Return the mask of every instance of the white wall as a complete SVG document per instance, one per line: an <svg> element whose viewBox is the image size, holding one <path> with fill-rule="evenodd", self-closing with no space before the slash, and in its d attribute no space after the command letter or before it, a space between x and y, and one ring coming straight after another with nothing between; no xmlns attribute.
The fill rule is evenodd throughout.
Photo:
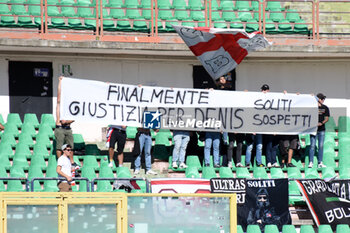
<svg viewBox="0 0 350 233"><path fill-rule="evenodd" d="M8 83L8 60L33 61L42 61L53 62L54 77L53 84L54 96L57 96L57 77L60 76L60 66L63 64L71 66L74 78L87 79L118 83L151 85L177 87L192 87L193 83L192 76L192 62L180 61L162 61L147 59L142 60L110 58L62 57L9 56L0 59L0 103L0 112L5 120L9 110ZM286 90L292 93L298 92L303 93L314 93L323 92L328 98L325 103L331 107L348 106L350 97L350 62L338 61L319 62L303 60L285 61L260 61L251 59L241 63L237 69L237 90L259 91L260 87L265 83L269 84L271 91L281 91ZM72 125L74 132L83 134L86 141L101 141L101 127L109 125L107 121L105 125L89 124L80 124L77 122ZM55 115L55 106L56 98L53 98L53 107ZM199 64L195 60L193 64Z"/></svg>

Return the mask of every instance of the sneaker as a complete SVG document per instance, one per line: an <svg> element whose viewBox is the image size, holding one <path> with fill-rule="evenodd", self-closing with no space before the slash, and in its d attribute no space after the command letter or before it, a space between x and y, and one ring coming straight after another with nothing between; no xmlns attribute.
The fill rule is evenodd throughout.
<svg viewBox="0 0 350 233"><path fill-rule="evenodd" d="M249 169L250 168L250 164L246 164L245 167Z"/></svg>
<svg viewBox="0 0 350 233"><path fill-rule="evenodd" d="M259 167L266 167L262 164L258 164L260 165L256 165Z"/></svg>
<svg viewBox="0 0 350 233"><path fill-rule="evenodd" d="M285 163L281 163L280 168L284 169L283 168L285 167Z"/></svg>
<svg viewBox="0 0 350 233"><path fill-rule="evenodd" d="M243 167L243 164L241 163L237 163L236 167Z"/></svg>
<svg viewBox="0 0 350 233"><path fill-rule="evenodd" d="M272 164L272 167L276 167L274 168L279 167L278 163L276 162Z"/></svg>
<svg viewBox="0 0 350 233"><path fill-rule="evenodd" d="M177 169L178 167L177 162L173 162L172 165L173 168Z"/></svg>
<svg viewBox="0 0 350 233"><path fill-rule="evenodd" d="M273 165L269 162L267 165L268 168L271 168L272 166Z"/></svg>
<svg viewBox="0 0 350 233"><path fill-rule="evenodd" d="M285 166L290 167L296 167L294 164L290 163L289 163Z"/></svg>
<svg viewBox="0 0 350 233"><path fill-rule="evenodd" d="M135 169L134 171L134 175L138 175L140 173L140 169Z"/></svg>
<svg viewBox="0 0 350 233"><path fill-rule="evenodd" d="M232 168L232 162L228 162L228 167L231 168Z"/></svg>
<svg viewBox="0 0 350 233"><path fill-rule="evenodd" d="M322 163L324 162L320 162L318 165L318 168L323 168L328 167Z"/></svg>
<svg viewBox="0 0 350 233"><path fill-rule="evenodd" d="M145 173L148 175L157 175L157 172L156 172L152 170L149 170Z"/></svg>
<svg viewBox="0 0 350 233"><path fill-rule="evenodd" d="M308 168L312 168L313 166L313 162L310 162L308 166Z"/></svg>
<svg viewBox="0 0 350 233"><path fill-rule="evenodd" d="M110 162L108 165L108 167L112 168L113 166L113 162Z"/></svg>
<svg viewBox="0 0 350 233"><path fill-rule="evenodd" d="M220 165L219 164L215 164L214 167L215 168L220 168Z"/></svg>
<svg viewBox="0 0 350 233"><path fill-rule="evenodd" d="M179 167L182 169L184 169L188 167L185 163L181 163Z"/></svg>
<svg viewBox="0 0 350 233"><path fill-rule="evenodd" d="M80 166L75 162L70 165L76 170L79 170L80 168Z"/></svg>
<svg viewBox="0 0 350 233"><path fill-rule="evenodd" d="M203 166L208 167L210 166L210 164L206 164Z"/></svg>

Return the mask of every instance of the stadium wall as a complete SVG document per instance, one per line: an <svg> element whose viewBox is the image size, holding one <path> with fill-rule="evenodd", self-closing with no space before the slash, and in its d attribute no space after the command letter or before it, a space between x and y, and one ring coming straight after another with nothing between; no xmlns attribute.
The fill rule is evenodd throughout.
<svg viewBox="0 0 350 233"><path fill-rule="evenodd" d="M0 112L5 119L9 111L9 92L8 61L33 61L52 62L53 70L53 114L55 114L55 105L57 93L57 77L61 75L61 68L63 64L71 66L73 77L77 78L129 84L139 84L155 86L186 87L193 87L193 65L200 65L193 55L179 56L157 56L157 51L153 51L153 55L139 56L128 54L119 55L99 54L63 54L57 53L35 54L21 53L4 55L0 60L0 82ZM285 90L291 93L314 93L323 92L328 98L325 103L331 107L345 107L350 105L350 69L349 65L350 58L343 58L337 57L330 59L323 57L303 58L302 55L297 57L270 56L257 53L247 57L238 67L236 71L236 90L258 91L262 84L266 83L270 85L271 91L279 92ZM104 125L90 124L81 124L77 122L73 127L74 132L83 134L86 141L103 141L101 128L107 126L109 122ZM345 115L344 111L337 115Z"/></svg>

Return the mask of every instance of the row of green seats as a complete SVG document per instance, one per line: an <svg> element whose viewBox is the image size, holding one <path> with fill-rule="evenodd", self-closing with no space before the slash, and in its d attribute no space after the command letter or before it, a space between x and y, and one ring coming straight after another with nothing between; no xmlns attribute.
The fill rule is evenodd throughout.
<svg viewBox="0 0 350 233"><path fill-rule="evenodd" d="M35 127L34 128L38 129L40 125L44 125L43 124L51 126L51 128L55 128L55 122L54 118L52 114L42 114L41 117L40 124L36 115L37 114L32 113L28 113L24 114L24 118L23 123L18 113L8 113L7 117L5 122L4 119L0 113L0 123L3 124L14 125L18 128L21 128L23 124L27 125L31 125ZM4 12L1 12L1 9L0 14L4 14Z"/></svg>

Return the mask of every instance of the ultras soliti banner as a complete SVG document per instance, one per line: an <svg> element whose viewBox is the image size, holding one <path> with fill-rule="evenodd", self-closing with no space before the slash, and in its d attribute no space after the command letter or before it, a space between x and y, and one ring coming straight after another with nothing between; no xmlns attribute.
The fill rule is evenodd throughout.
<svg viewBox="0 0 350 233"><path fill-rule="evenodd" d="M281 232L282 226L286 224L290 224L291 222L288 205L288 179L269 179L259 180L235 178L214 178L210 180L211 182L211 189L212 193L237 193L237 201L238 223L245 231L248 225L258 225L263 232L265 225L276 224Z"/></svg>
<svg viewBox="0 0 350 233"><path fill-rule="evenodd" d="M323 180L319 179L309 179L305 180L296 180L302 193L312 214L315 221L318 226L322 224L330 224L332 228L335 232L337 224L349 224L350 220L350 198L349 194L350 188L350 180L336 180L327 182Z"/></svg>
<svg viewBox="0 0 350 233"><path fill-rule="evenodd" d="M249 133L265 133L284 134L315 133L317 129L318 115L317 101L312 95L302 95L278 93L246 92L213 90L181 88L139 86L69 78L63 78L61 82L61 100L60 107L61 119L140 127L149 128L161 128L191 130L219 131Z"/></svg>

